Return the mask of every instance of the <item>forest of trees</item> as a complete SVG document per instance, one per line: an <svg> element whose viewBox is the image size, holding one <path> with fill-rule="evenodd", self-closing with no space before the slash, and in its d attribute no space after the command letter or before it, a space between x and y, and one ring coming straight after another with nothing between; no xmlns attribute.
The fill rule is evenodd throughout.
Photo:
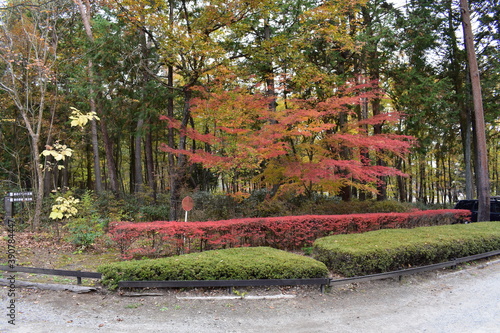
<svg viewBox="0 0 500 333"><path fill-rule="evenodd" d="M119 197L131 194L156 200L160 195L168 197L170 220L179 219L183 194L196 191L219 192L245 197L256 190L267 189L271 196L327 194L347 200L384 199L431 204L450 204L462 197L475 198L475 153L474 116L466 49L463 37L459 0L407 0L396 5L388 0L158 0L6 0L0 9L0 193L33 189L40 212L43 198L55 191L86 189ZM500 5L498 0L469 0L480 73L487 139L491 195L500 194L499 76L500 72ZM34 216L35 227L40 217Z"/></svg>

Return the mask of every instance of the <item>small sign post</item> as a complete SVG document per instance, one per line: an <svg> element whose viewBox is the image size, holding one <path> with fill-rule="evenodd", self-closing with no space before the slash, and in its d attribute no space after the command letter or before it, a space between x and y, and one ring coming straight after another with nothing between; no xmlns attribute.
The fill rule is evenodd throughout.
<svg viewBox="0 0 500 333"><path fill-rule="evenodd" d="M185 222L187 222L188 212L192 210L194 206L194 201L191 196L186 196L182 201L182 207L185 211Z"/></svg>
<svg viewBox="0 0 500 333"><path fill-rule="evenodd" d="M11 192L5 197L4 198L4 202L5 218L4 223L7 225L9 219L13 217L14 215L14 203L17 202L28 202L33 201L33 192Z"/></svg>

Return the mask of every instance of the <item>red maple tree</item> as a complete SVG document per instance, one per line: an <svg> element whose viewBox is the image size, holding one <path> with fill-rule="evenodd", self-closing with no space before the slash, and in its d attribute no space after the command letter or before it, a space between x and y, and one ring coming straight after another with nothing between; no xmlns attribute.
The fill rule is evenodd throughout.
<svg viewBox="0 0 500 333"><path fill-rule="evenodd" d="M381 176L404 175L394 167L376 165L375 160L397 156L404 157L415 142L414 138L390 133L374 134L373 127L382 124L387 127L398 122L400 115L396 112L388 112L364 119L358 118L357 107L363 99L380 97L381 93L375 88L377 84L347 85L338 91L336 95L325 100L287 100L286 107L278 107L274 112L269 109L269 99L263 95L240 88L226 91L210 91L198 88L199 96L191 101L191 113L197 128L182 128L180 122L172 118L162 117L170 127L182 132L196 143L188 150L181 150L164 145L162 149L171 153L187 155L191 163L199 163L217 173L235 174L245 172L257 176L252 179L287 190L310 193L316 189L336 194L343 185L355 186L374 193Z"/></svg>

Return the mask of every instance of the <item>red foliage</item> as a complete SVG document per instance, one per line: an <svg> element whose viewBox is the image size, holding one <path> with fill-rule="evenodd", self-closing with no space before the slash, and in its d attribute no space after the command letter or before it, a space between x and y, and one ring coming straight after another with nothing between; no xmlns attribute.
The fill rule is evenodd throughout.
<svg viewBox="0 0 500 333"><path fill-rule="evenodd" d="M406 176L389 163L383 168L377 165L377 159L389 159L395 156L404 157L416 143L413 137L391 134L373 134L372 127L398 123L400 115L396 112L385 112L360 120L355 111L361 100L381 97L377 81L364 84L348 84L338 88L336 95L322 100L316 98L287 100L287 107L270 112L269 98L243 89L225 90L217 84L207 89L197 88L198 97L191 100L190 111L196 122L192 128L175 119L161 117L172 128L199 144L182 150L164 145L162 149L167 152L186 156L190 163L197 163L216 172L236 173L253 175L260 172L262 182L274 185L286 185L295 191L307 186L318 188L333 193L346 183L375 191L381 176ZM269 163L278 159L279 163Z"/></svg>
<svg viewBox="0 0 500 333"><path fill-rule="evenodd" d="M169 222L165 221L134 223L130 222L117 222L112 224L109 231L112 240L116 242L123 256L129 258L139 255L159 256L202 251L214 249L249 246L268 246L280 249L289 250L299 249L305 246L309 246L318 238L335 234L357 233L381 229L396 228L411 228L419 226L446 224L461 222L468 219L470 215L469 210L436 210L434 211L419 211L407 213L389 213L338 215L312 215L285 217L259 218L248 218L219 221L197 222Z"/></svg>

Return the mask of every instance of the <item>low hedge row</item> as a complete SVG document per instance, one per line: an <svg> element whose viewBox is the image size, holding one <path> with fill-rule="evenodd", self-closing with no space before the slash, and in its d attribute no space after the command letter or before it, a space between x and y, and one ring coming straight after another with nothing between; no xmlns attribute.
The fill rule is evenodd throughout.
<svg viewBox="0 0 500 333"><path fill-rule="evenodd" d="M328 276L328 270L324 264L311 258L266 247L258 247L254 248L238 248L208 251L201 253L195 253L165 258L138 260L119 262L102 265L98 267L98 272L102 273L102 283L112 289L116 289L120 281L139 281L192 280L224 280L275 279L321 278Z"/></svg>
<svg viewBox="0 0 500 333"><path fill-rule="evenodd" d="M313 215L261 218L247 218L219 221L197 222L168 222L164 221L136 223L128 222L121 222L111 223L109 232L111 239L115 241L125 258L139 258L143 256L161 256L197 252L215 249L250 246L254 247L265 246L286 250L295 250L310 245L318 238L335 234L357 233L380 229L395 228L411 228L415 227L458 223L463 222L471 215L469 210L435 210L433 211L419 211L407 213L383 213L340 215Z"/></svg>
<svg viewBox="0 0 500 333"><path fill-rule="evenodd" d="M419 266L448 261L453 259L500 249L500 222L483 222L477 223L415 228L411 230L405 229L382 230L352 235L338 235L321 238L315 241L313 245L314 258L326 264L329 269L348 277L386 272L415 266Z"/></svg>

